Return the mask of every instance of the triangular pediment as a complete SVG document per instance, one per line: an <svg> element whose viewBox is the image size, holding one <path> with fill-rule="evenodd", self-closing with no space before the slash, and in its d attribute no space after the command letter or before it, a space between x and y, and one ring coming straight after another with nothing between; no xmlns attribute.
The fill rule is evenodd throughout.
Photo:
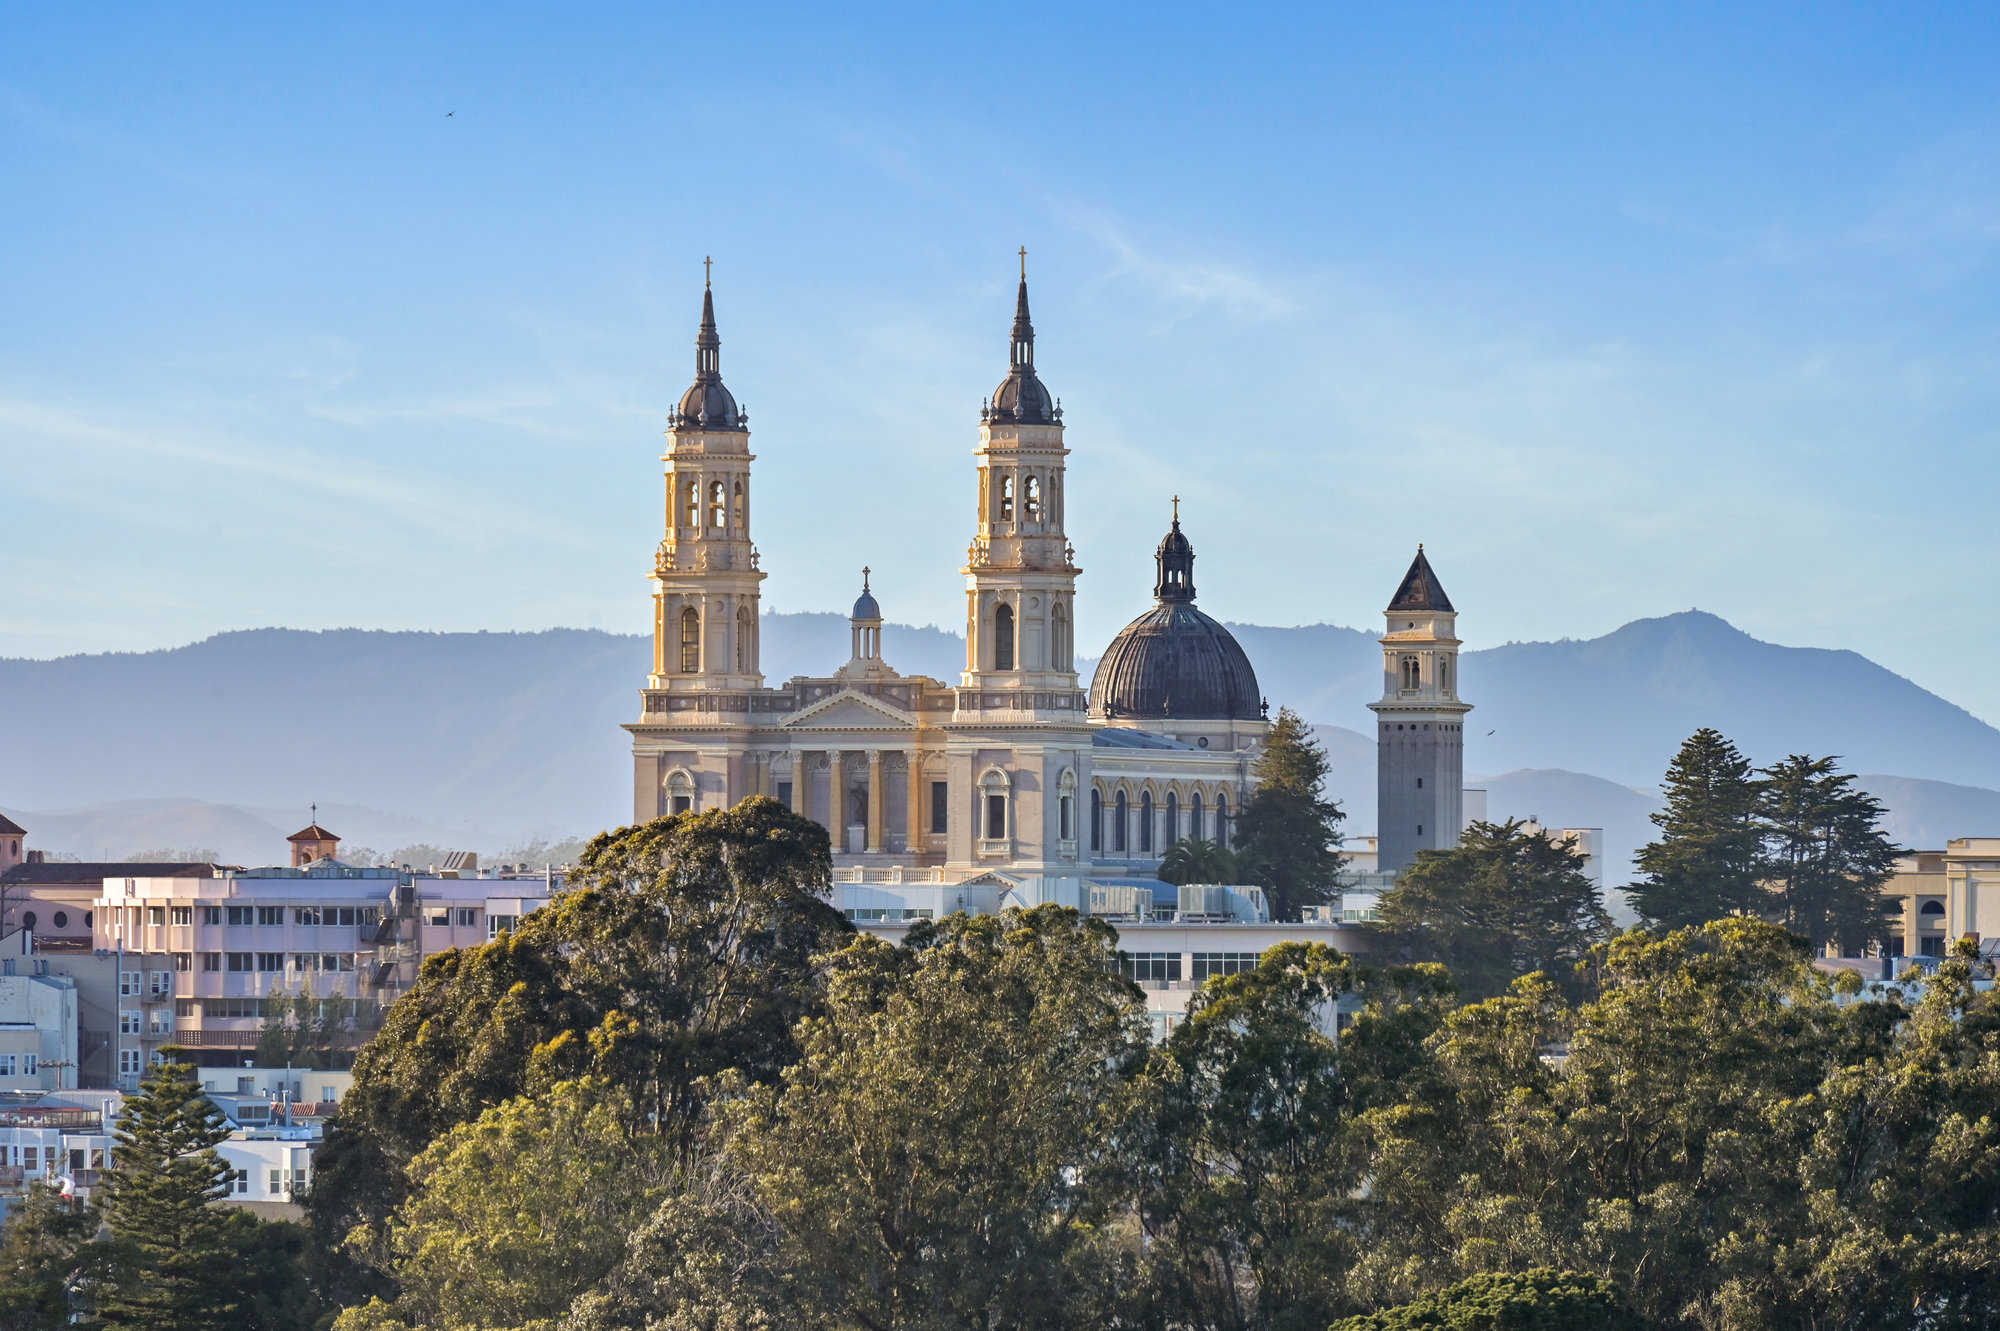
<svg viewBox="0 0 2000 1331"><path fill-rule="evenodd" d="M908 729L917 726L917 719L907 712L862 693L851 690L843 690L817 702L783 722L785 729Z"/></svg>

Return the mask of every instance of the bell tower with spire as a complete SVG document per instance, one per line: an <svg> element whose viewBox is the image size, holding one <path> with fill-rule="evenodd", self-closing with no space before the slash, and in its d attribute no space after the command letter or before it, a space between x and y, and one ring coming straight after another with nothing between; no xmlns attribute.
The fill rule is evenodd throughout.
<svg viewBox="0 0 2000 1331"><path fill-rule="evenodd" d="M1455 612L1421 547L1385 612L1384 696L1370 707L1378 717L1378 870L1400 874L1422 849L1448 849L1457 845L1463 829L1463 716L1473 708L1457 697L1457 660L1460 641L1455 635Z"/></svg>
<svg viewBox="0 0 2000 1331"><path fill-rule="evenodd" d="M1023 249L1008 373L983 408L977 459L978 511L967 563L967 661L963 687L985 694L999 689L1020 695L1011 705L1036 709L1050 693L1077 694L1073 655L1075 566L1064 528L1064 431L1061 408L1036 374Z"/></svg>
<svg viewBox="0 0 2000 1331"><path fill-rule="evenodd" d="M654 590L654 654L647 688L672 692L753 689L763 684L759 658L760 584L764 578L750 534L751 480L747 416L722 382L711 283L705 282L694 382L669 416L665 454L665 531L650 577Z"/></svg>

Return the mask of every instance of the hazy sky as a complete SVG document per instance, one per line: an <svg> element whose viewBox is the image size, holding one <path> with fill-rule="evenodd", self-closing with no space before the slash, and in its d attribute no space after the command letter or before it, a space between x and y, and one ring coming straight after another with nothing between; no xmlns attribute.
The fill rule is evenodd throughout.
<svg viewBox="0 0 2000 1331"><path fill-rule="evenodd" d="M1999 722L2000 366L2000 10L1990 6L1112 6L509 6L481 2L302 17L295 6L0 6L0 656L155 647L244 626L643 630L660 513L659 431L691 375L703 256L713 254L725 379L751 412L767 608L845 609L867 562L890 618L958 626L979 404L1004 374L1017 247L1028 246L1040 369L1066 406L1084 647L1146 606L1153 550L1176 492L1198 551L1201 605L1230 620L1372 626L1420 539L1458 606L1467 643L1600 634L1630 619L1699 605L1768 640L1854 648Z"/></svg>

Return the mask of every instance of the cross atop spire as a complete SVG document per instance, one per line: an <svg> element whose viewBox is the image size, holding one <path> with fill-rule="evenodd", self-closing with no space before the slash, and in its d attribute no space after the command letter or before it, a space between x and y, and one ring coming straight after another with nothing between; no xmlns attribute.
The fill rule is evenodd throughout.
<svg viewBox="0 0 2000 1331"><path fill-rule="evenodd" d="M1178 505L1180 501L1178 495L1174 495L1172 500L1173 508L1173 522L1178 526Z"/></svg>
<svg viewBox="0 0 2000 1331"><path fill-rule="evenodd" d="M1024 245L1019 251L1021 263L1021 279L1025 282L1025 258L1027 252Z"/></svg>
<svg viewBox="0 0 2000 1331"><path fill-rule="evenodd" d="M712 258L706 255L704 259L705 277L705 289L709 289L712 284Z"/></svg>
<svg viewBox="0 0 2000 1331"><path fill-rule="evenodd" d="M869 580L871 570L868 566L864 566L863 570L864 578L864 592L870 591Z"/></svg>

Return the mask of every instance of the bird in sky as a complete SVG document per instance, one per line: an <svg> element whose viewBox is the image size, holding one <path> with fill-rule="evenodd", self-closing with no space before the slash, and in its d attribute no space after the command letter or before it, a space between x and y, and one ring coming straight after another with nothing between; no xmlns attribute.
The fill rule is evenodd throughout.
<svg viewBox="0 0 2000 1331"><path fill-rule="evenodd" d="M451 118L451 117L455 116L455 112L447 112L447 118Z"/></svg>
<svg viewBox="0 0 2000 1331"><path fill-rule="evenodd" d="M1496 730L1489 730L1488 735L1489 737L1496 733Z"/></svg>

